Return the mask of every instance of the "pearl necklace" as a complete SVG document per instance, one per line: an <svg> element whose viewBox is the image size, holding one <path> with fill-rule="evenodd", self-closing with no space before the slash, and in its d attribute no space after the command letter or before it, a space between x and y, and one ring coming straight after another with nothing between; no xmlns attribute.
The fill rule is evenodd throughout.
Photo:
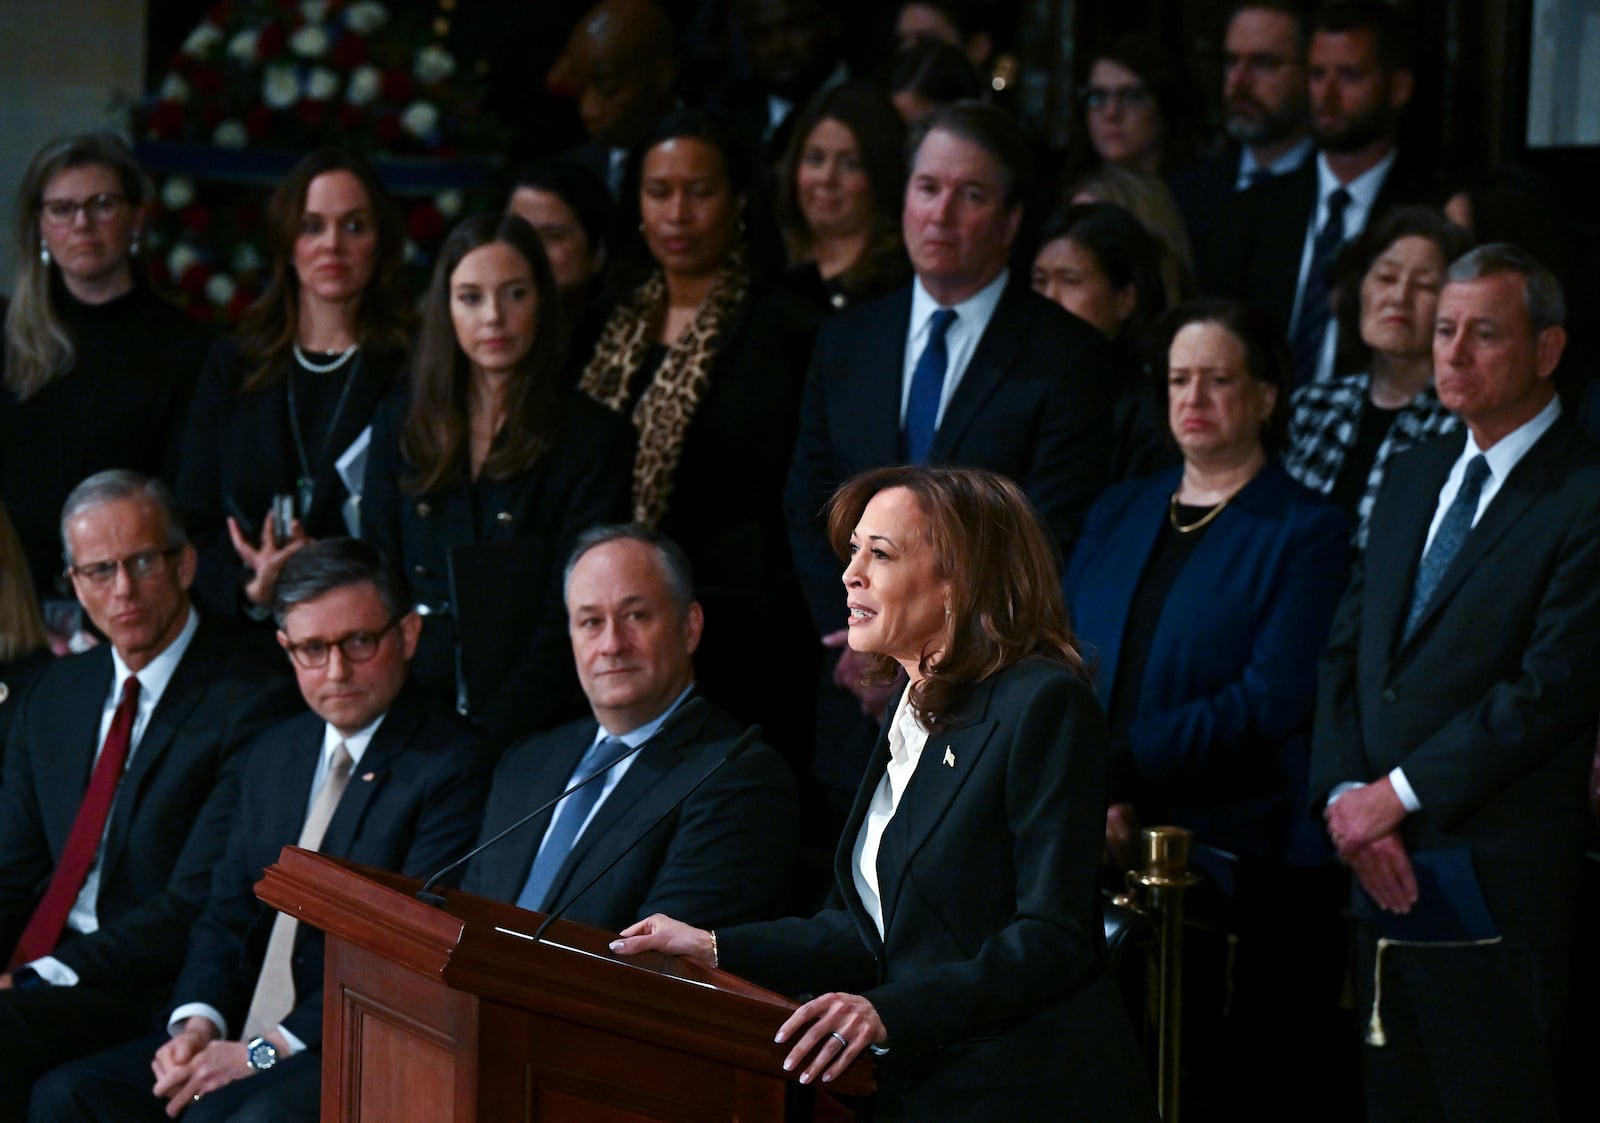
<svg viewBox="0 0 1600 1123"><path fill-rule="evenodd" d="M306 355L297 342L292 345L293 356L302 368L312 373L321 374L329 373L338 369L346 363L355 354L359 347L359 343L353 344L333 359L325 363L318 364L311 361Z"/></svg>

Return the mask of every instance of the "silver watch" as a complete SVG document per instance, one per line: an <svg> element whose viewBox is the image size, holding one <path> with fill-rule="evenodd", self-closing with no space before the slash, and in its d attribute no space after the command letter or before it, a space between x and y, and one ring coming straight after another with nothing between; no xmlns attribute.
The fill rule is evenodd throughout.
<svg viewBox="0 0 1600 1123"><path fill-rule="evenodd" d="M265 1071L273 1067L280 1059L278 1049L263 1037L258 1036L247 1043L247 1052L246 1063L252 1069L258 1071Z"/></svg>

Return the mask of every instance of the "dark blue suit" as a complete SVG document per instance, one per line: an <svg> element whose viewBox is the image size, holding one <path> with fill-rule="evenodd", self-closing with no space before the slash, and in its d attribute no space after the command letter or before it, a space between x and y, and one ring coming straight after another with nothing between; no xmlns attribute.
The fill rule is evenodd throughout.
<svg viewBox="0 0 1600 1123"><path fill-rule="evenodd" d="M1146 794L1172 821L1195 830L1199 840L1239 854L1268 859L1282 857L1305 784L1316 677L1316 661L1349 568L1348 527L1338 509L1292 481L1273 460L1218 514L1177 579L1161 614L1127 740ZM1181 472L1177 469L1111 488L1091 510L1064 585L1075 630L1096 670L1099 697L1109 711L1129 610L1164 522Z"/></svg>

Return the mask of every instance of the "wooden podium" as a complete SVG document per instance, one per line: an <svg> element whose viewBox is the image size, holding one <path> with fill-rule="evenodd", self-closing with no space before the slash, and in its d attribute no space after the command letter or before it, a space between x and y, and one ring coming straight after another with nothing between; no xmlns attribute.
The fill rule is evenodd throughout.
<svg viewBox="0 0 1600 1123"><path fill-rule="evenodd" d="M451 889L442 910L417 901L415 880L288 846L255 888L262 901L326 932L322 1123L508 1123L519 1120L643 1123L648 1120L780 1120L788 1118L794 1077L780 1068L787 1049L771 1040L795 1003L726 973L655 953L622 960L607 949L611 933L564 921L554 923L541 941L532 936L544 916ZM796 1114L815 1120L854 1119L854 1111L827 1091L806 1089ZM873 1063L864 1057L828 1088L849 1095L871 1094Z"/></svg>

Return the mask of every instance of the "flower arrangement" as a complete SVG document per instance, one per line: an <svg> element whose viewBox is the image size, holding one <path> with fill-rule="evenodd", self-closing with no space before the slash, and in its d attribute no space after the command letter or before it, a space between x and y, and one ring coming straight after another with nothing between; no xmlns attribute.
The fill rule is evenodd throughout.
<svg viewBox="0 0 1600 1123"><path fill-rule="evenodd" d="M273 184L303 152L331 143L366 153L405 205L409 260L424 270L443 235L485 180L486 156L504 150L509 131L481 111L483 82L438 40L424 6L366 0L224 0L213 6L177 51L163 80L141 108L134 127L141 159L158 178L159 203L146 236L154 275L182 289L192 315L203 321L234 324L263 282L263 241L260 226L261 187Z"/></svg>

